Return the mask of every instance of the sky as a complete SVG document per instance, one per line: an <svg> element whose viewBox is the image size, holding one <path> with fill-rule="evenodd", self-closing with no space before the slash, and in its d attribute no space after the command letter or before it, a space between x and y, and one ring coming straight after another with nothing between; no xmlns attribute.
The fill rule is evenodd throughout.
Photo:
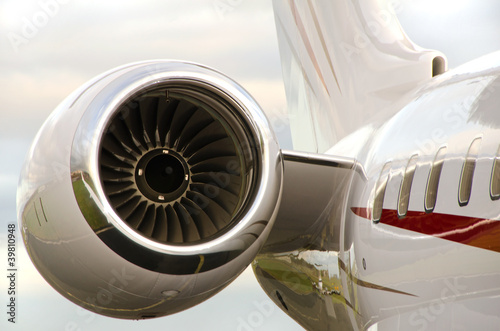
<svg viewBox="0 0 500 331"><path fill-rule="evenodd" d="M255 0L113 1L79 0L1 0L0 5L0 152L0 258L2 268L6 271L6 225L16 222L15 195L19 172L28 148L39 127L58 103L79 86L96 75L117 66L136 61L167 58L199 62L220 70L238 82L252 94L268 115L283 148L292 148L287 133L286 105L271 1ZM122 321L85 313L49 287L31 264L19 236L17 248L19 262L18 297L18 324L8 324L4 313L0 314L0 330L106 330L119 328L123 330L196 330L201 329L234 330L302 330L276 306L270 312L263 312L257 308L270 301L260 288L249 269L227 288L210 300L187 311L168 317L145 321ZM398 15L405 30L411 39L422 47L437 49L447 55L451 68L500 48L500 2L493 0L396 0ZM0 306L7 302L6 278L0 277Z"/></svg>

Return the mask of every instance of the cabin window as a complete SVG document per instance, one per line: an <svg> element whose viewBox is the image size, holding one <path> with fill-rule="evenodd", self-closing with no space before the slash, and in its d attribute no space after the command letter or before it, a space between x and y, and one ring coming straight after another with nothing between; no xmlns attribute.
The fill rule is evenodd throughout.
<svg viewBox="0 0 500 331"><path fill-rule="evenodd" d="M373 222L379 222L381 218L383 209L383 204L390 171L391 167L391 162L387 162L383 167L381 171L378 179L376 185L375 192L375 196L373 206Z"/></svg>
<svg viewBox="0 0 500 331"><path fill-rule="evenodd" d="M436 205L438 189L440 177L446 153L447 147L441 147L436 154L436 155L432 164L427 183L426 193L424 203L425 212L429 213L433 211Z"/></svg>
<svg viewBox="0 0 500 331"><path fill-rule="evenodd" d="M500 146L497 152L497 153L497 154L494 160L493 165L490 183L490 196L492 200L496 200L500 199Z"/></svg>
<svg viewBox="0 0 500 331"><path fill-rule="evenodd" d="M470 200L473 178L475 168L481 142L481 138L476 138L471 144L463 164L459 186L459 191L458 198L460 206L466 206Z"/></svg>
<svg viewBox="0 0 500 331"><path fill-rule="evenodd" d="M409 160L406 167L403 180L402 180L399 194L398 203L398 217L405 217L407 213L408 209L410 194L418 157L416 153Z"/></svg>

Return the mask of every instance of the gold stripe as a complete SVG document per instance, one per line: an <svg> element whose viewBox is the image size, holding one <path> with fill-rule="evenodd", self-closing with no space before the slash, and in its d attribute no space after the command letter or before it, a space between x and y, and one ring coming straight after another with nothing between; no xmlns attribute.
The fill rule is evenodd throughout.
<svg viewBox="0 0 500 331"><path fill-rule="evenodd" d="M328 95L330 95L329 91L326 84L313 50L309 39L305 30L305 28L293 0L289 0L291 10L298 30L303 42L308 54L319 77Z"/></svg>
<svg viewBox="0 0 500 331"><path fill-rule="evenodd" d="M285 28L280 18L276 16L276 18L281 29L282 30L288 44L289 44L289 48L292 53L294 58L298 60L296 61L300 64L300 68L303 76L306 83L309 87L311 91L315 96L317 99L317 95L316 95L308 76L298 54L297 54L290 37L287 33Z"/></svg>
<svg viewBox="0 0 500 331"><path fill-rule="evenodd" d="M48 222L44 209L43 205L42 200L43 199L39 198L40 205L42 212L44 218L46 223Z"/></svg>
<svg viewBox="0 0 500 331"><path fill-rule="evenodd" d="M345 264L340 258L339 260L338 258L340 270L341 269L348 274L349 278L356 284L360 286L372 289L380 290L404 295L412 296L416 297L416 295L401 291L393 289L379 285L373 283L367 282L353 276L352 273L348 272Z"/></svg>
<svg viewBox="0 0 500 331"><path fill-rule="evenodd" d="M330 54L326 45L325 39L319 24L318 18L315 11L312 3L311 0L308 0L308 5L313 18L313 21L318 35L322 45L323 50L328 61L330 69L337 85L340 93L342 94L342 92L332 63Z"/></svg>
<svg viewBox="0 0 500 331"><path fill-rule="evenodd" d="M37 220L39 224L40 227L41 225L41 224L37 210L36 205L36 204L34 201L33 206Z"/></svg>
<svg viewBox="0 0 500 331"><path fill-rule="evenodd" d="M200 271L204 263L204 255L199 255L200 259L200 261L198 266L195 272L194 273L194 274L198 274Z"/></svg>

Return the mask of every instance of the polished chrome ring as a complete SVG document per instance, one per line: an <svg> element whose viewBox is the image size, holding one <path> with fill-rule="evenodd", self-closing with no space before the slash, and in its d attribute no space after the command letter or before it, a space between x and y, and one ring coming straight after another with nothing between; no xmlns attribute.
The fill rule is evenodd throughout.
<svg viewBox="0 0 500 331"><path fill-rule="evenodd" d="M90 200L100 211L106 222L96 225L90 218L88 211L81 210L88 223L105 244L124 258L144 268L164 273L183 274L211 270L227 263L254 246L252 251L262 244L274 219L276 208L279 204L282 170L280 150L265 115L257 104L246 91L229 78L209 68L195 64L171 61L154 61L121 68L106 75L104 79L87 89L81 99L87 109L83 115L74 138L71 153L71 174L81 173L87 182L85 186L93 191L76 196L80 206L84 205L81 200ZM99 174L99 146L106 128L119 107L128 99L142 91L154 89L159 86L168 86L188 88L202 94L217 98L227 105L227 114L216 114L216 116L231 116L247 137L257 161L252 179L253 185L244 206L233 217L235 221L233 226L206 241L200 241L193 244L177 245L165 244L146 237L135 231L122 220L111 206L103 189ZM84 96L93 93L92 97Z"/></svg>

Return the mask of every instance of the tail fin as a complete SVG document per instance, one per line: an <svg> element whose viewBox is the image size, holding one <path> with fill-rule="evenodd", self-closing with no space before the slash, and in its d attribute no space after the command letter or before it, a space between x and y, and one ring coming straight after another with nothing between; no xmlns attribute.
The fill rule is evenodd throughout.
<svg viewBox="0 0 500 331"><path fill-rule="evenodd" d="M274 0L274 9L277 28L294 149L311 152L324 152L351 133L368 124L391 115L397 110L395 102L404 94L413 89L420 83L446 70L445 57L439 52L422 49L412 43L403 31L395 14L388 1L382 0L337 0L333 1L297 0Z"/></svg>

